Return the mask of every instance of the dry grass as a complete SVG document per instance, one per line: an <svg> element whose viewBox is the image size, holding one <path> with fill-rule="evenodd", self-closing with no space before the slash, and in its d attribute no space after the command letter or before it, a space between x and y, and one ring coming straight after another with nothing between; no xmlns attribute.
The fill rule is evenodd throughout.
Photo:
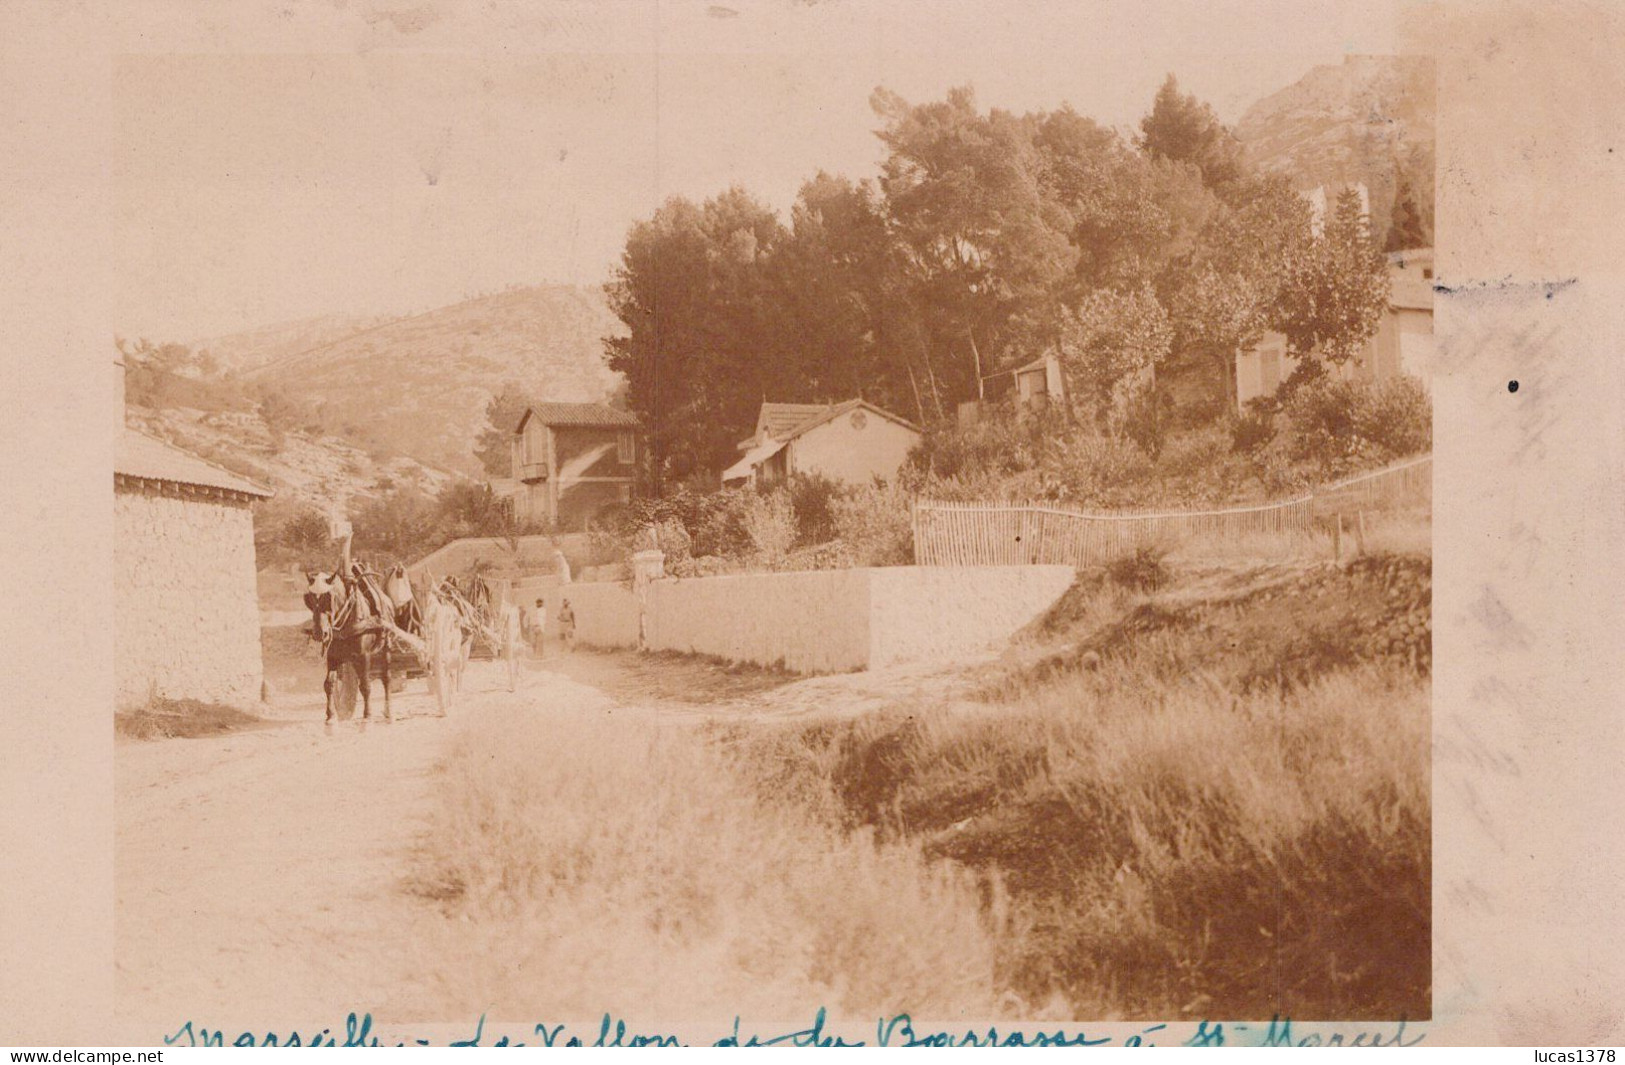
<svg viewBox="0 0 1625 1065"><path fill-rule="evenodd" d="M425 852L420 891L443 901L449 921L432 948L451 1006L585 1014L627 1008L652 1019L713 1014L800 1017L816 1002L844 1016L887 1013L1118 1017L1420 1019L1430 1013L1430 816L1428 762L1427 558L1374 555L1348 566L1229 567L1196 579L1146 564L1085 577L1029 635L1037 652L987 680L983 704L900 706L884 714L815 724L719 723L706 732L659 724L652 712L494 714L474 721L445 767L444 805ZM1393 543L1415 534L1396 521Z"/></svg>
<svg viewBox="0 0 1625 1065"><path fill-rule="evenodd" d="M1171 539L1157 545L1170 563L1178 564L1269 560L1283 562L1331 561L1337 557L1336 540L1327 518L1313 529L1298 531L1231 533L1220 536ZM1364 549L1362 553L1356 525L1357 514L1345 514L1341 556L1346 559L1360 554L1399 553L1431 553L1431 515L1427 508L1409 508L1400 510L1370 511L1365 514Z"/></svg>
<svg viewBox="0 0 1625 1065"><path fill-rule="evenodd" d="M1373 667L1329 676L1300 691L1235 697L1199 682L1171 683L1138 675L1131 667L1073 674L1023 705L969 713L936 710L750 742L769 791L829 792L854 826L876 826L883 838L998 875L1011 891L1019 936L1005 943L999 966L1000 989L1031 1002L1062 995L1075 1016L1144 1018L1191 1015L1265 1019L1277 1012L1301 1018L1418 1018L1429 1010L1429 899L1428 691L1426 681Z"/></svg>
<svg viewBox="0 0 1625 1065"><path fill-rule="evenodd" d="M617 710L607 713L490 714L473 721L445 765L444 801L423 853L418 891L441 900L449 919L434 949L448 1007L520 1016L593 1016L606 1009L635 1010L640 1020L708 1016L801 1017L821 1003L850 1017L906 1009L938 1015L1007 1013L1010 1003L998 999L994 972L1000 943L1011 936L996 897L969 875L903 844L877 844L869 831L843 832L795 804L765 803L743 783L746 776L693 731L657 724L653 715Z"/></svg>
<svg viewBox="0 0 1625 1065"><path fill-rule="evenodd" d="M644 652L620 649L609 650L580 646L572 653L550 653L545 662L547 669L603 691L619 700L643 706L654 705L687 706L720 704L791 684L801 677L783 669L747 663L734 663L712 656L664 651Z"/></svg>
<svg viewBox="0 0 1625 1065"><path fill-rule="evenodd" d="M1429 682L1426 662L1380 637L1414 619L1425 585L1426 559L1373 556L1349 567L1308 566L1289 582L1246 593L1247 573L1208 586L1211 602L1178 585L1147 599L1103 573L1085 577L1030 634L1046 648L988 677L981 707L902 707L885 716L764 734L733 730L765 792L831 810L848 824L1000 877L1010 892L1018 935L1000 956L1000 989L1032 1002L1062 995L1078 1017L1377 1018L1424 1017L1430 1010Z"/></svg>
<svg viewBox="0 0 1625 1065"><path fill-rule="evenodd" d="M178 700L154 697L144 706L115 714L115 737L127 740L149 740L175 738L194 738L269 726L271 722L229 706L189 699Z"/></svg>

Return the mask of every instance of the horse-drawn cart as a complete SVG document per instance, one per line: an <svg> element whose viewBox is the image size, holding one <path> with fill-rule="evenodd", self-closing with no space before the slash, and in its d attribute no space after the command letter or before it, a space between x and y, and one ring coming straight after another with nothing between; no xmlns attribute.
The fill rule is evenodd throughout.
<svg viewBox="0 0 1625 1065"><path fill-rule="evenodd" d="M448 712L453 697L460 690L463 670L470 657L506 659L510 691L517 687L517 656L520 639L517 608L506 603L506 586L494 589L477 575L462 580L450 579L415 587L398 565L381 588L372 573L358 566L345 576L313 573L307 599L318 619L312 633L322 639L330 680L329 719L351 719L362 690L360 672L384 683L386 716L391 712L389 696L403 690L406 680L425 676L442 715Z"/></svg>

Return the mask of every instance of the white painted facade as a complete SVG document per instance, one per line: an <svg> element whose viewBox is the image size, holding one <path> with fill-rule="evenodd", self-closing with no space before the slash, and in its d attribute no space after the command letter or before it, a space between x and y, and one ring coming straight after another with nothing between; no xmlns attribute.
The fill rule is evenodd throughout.
<svg viewBox="0 0 1625 1065"><path fill-rule="evenodd" d="M809 408L815 412L775 437L767 427L766 404L756 436L740 444L746 455L722 475L725 483L749 482L760 486L776 484L795 474L821 476L849 485L868 485L877 477L889 481L894 478L923 436L915 427L869 403L855 400L827 408Z"/></svg>
<svg viewBox="0 0 1625 1065"><path fill-rule="evenodd" d="M860 408L817 426L792 439L787 446L789 472L821 475L840 482L859 485L871 483L876 476L891 481L905 462L910 451L920 442L921 434L915 430L876 413Z"/></svg>

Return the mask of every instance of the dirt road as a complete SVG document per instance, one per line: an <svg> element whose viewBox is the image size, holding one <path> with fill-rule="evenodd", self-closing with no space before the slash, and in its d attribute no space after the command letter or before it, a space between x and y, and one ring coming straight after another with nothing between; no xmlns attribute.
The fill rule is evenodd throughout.
<svg viewBox="0 0 1625 1065"><path fill-rule="evenodd" d="M372 1011L379 1021L439 1016L434 957L420 938L441 915L406 880L435 802L435 763L462 722L501 707L590 709L637 705L669 719L795 719L811 714L855 713L887 699L943 689L942 670L807 678L748 693L730 688L710 705L671 702L667 687L694 692L697 665L665 664L675 676L655 676L646 663L585 653L525 666L518 692L507 692L505 671L493 663L473 663L452 718L440 719L419 680L395 699L395 723L350 721L324 729L319 695L288 695L272 727L209 738L122 743L116 759L116 964L119 1018L153 1040L189 1021L214 1029L308 1029L313 1020L330 1025L350 1008Z"/></svg>
<svg viewBox="0 0 1625 1065"><path fill-rule="evenodd" d="M420 682L395 698L396 722L345 722L327 732L315 701L288 706L276 726L217 738L122 744L118 752L116 784L116 962L119 1015L126 1021L173 1030L189 1018L212 1027L287 1021L303 1028L346 1002L383 1013L420 1010L428 961L415 954L412 929L430 916L429 905L408 893L402 880L433 801L432 770L443 744L467 715L516 702L542 706L548 699L605 700L602 694L547 672L527 671L517 694L506 691L505 675L494 665L475 662L452 719L437 718Z"/></svg>

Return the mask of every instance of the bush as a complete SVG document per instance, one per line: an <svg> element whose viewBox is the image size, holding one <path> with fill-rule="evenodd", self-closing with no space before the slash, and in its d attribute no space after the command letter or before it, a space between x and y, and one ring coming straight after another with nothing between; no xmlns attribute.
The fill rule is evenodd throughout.
<svg viewBox="0 0 1625 1065"><path fill-rule="evenodd" d="M353 548L357 551L372 553L392 561L409 562L443 543L439 507L434 499L415 489L398 489L363 501L353 518Z"/></svg>
<svg viewBox="0 0 1625 1065"><path fill-rule="evenodd" d="M834 520L839 540L848 547L853 564L861 566L907 565L912 563L914 550L910 503L907 493L899 486L884 486L876 484L857 489L833 501Z"/></svg>
<svg viewBox="0 0 1625 1065"><path fill-rule="evenodd" d="M1232 451L1253 454L1273 440L1277 432L1273 413L1255 402L1249 405L1248 411L1230 420L1229 429Z"/></svg>
<svg viewBox="0 0 1625 1065"><path fill-rule="evenodd" d="M845 491L840 483L821 475L796 474L788 485L797 530L796 541L798 547L824 543L834 538L836 533L833 503Z"/></svg>
<svg viewBox="0 0 1625 1065"><path fill-rule="evenodd" d="M1116 507L1138 505L1146 500L1146 484L1155 472L1152 458L1131 441L1080 430L1054 441L1051 459L1040 472L1037 494L1046 499L1093 507Z"/></svg>
<svg viewBox="0 0 1625 1065"><path fill-rule="evenodd" d="M1154 591L1166 584L1169 574L1163 560L1168 552L1165 545L1146 544L1137 547L1133 553L1114 560L1106 566L1108 577L1121 587L1144 592Z"/></svg>
<svg viewBox="0 0 1625 1065"><path fill-rule="evenodd" d="M1289 452L1294 459L1315 464L1323 474L1334 476L1353 471L1357 466L1406 457L1431 447L1431 401L1418 381L1402 376L1378 386L1322 377L1295 388L1285 406L1292 433Z"/></svg>
<svg viewBox="0 0 1625 1065"><path fill-rule="evenodd" d="M978 421L968 426L946 423L930 429L911 457L911 465L919 472L947 479L988 474L1008 475L1036 469L1042 464L1051 439L1065 430L1067 424L1064 414L1056 408L1019 414L1007 404L996 404Z"/></svg>
<svg viewBox="0 0 1625 1065"><path fill-rule="evenodd" d="M1432 413L1431 398L1419 380L1408 375L1402 375L1373 389L1359 414L1357 431L1386 452L1388 457L1394 459L1407 457L1431 450L1432 440Z"/></svg>
<svg viewBox="0 0 1625 1065"><path fill-rule="evenodd" d="M795 543L797 531L795 516L789 493L781 488L768 492L746 493L740 518L750 543L750 551L754 560L770 568L776 568L782 564Z"/></svg>

